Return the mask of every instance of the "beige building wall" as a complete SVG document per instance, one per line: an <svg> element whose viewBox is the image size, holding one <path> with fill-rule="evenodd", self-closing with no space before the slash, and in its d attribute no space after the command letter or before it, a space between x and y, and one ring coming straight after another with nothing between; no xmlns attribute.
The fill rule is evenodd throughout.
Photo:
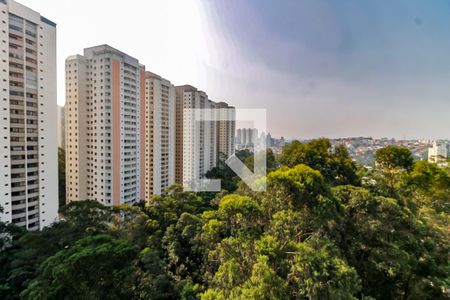
<svg viewBox="0 0 450 300"><path fill-rule="evenodd" d="M65 148L65 107L63 106L58 106L57 109L57 144L58 148L66 149Z"/></svg>
<svg viewBox="0 0 450 300"><path fill-rule="evenodd" d="M88 142L87 133L88 125L88 101L87 92L90 86L88 82L89 68L89 60L81 55L76 55L67 58L65 63L66 101L65 109L66 147L65 155L66 155L66 202L81 200L89 200L87 192L87 185L88 179L87 175L88 163L88 152L87 148Z"/></svg>
<svg viewBox="0 0 450 300"><path fill-rule="evenodd" d="M145 99L142 109L145 111L141 134L145 141L144 146L142 164L145 171L144 190L143 199L149 199L152 195L159 194L170 186L175 183L175 87L167 80L151 72L145 72Z"/></svg>
<svg viewBox="0 0 450 300"><path fill-rule="evenodd" d="M66 125L67 129L66 144L66 173L67 201L86 200L94 200L106 205L118 205L124 203L134 203L140 200L141 185L140 158L141 143L140 134L140 117L141 94L144 71L144 67L134 58L107 45L101 45L96 47L86 48L83 56L78 55L69 57L66 62Z"/></svg>
<svg viewBox="0 0 450 300"><path fill-rule="evenodd" d="M236 125L235 119L236 115L235 108L231 106L224 102L219 102L215 104L218 110L217 133L217 160L225 161L227 159L235 153L235 130L236 132L235 123ZM221 121L224 119L231 120L229 121Z"/></svg>

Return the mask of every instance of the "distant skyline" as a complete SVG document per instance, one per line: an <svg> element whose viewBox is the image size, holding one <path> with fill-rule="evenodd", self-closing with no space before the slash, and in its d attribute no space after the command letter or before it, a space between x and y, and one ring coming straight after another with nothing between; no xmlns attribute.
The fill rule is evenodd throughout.
<svg viewBox="0 0 450 300"><path fill-rule="evenodd" d="M450 2L442 0L430 1L409 0L397 1L333 1L311 0L287 1L253 0L204 1L194 0L137 1L79 0L75 2L51 0L18 0L58 24L58 104L64 104L64 60L68 55L82 54L83 48L106 43L139 59L149 70L167 78L177 85L188 83L202 89L215 101L225 101L239 108L266 108L268 113L268 130L276 137L297 138L362 136L408 138L450 138L450 10Z"/></svg>

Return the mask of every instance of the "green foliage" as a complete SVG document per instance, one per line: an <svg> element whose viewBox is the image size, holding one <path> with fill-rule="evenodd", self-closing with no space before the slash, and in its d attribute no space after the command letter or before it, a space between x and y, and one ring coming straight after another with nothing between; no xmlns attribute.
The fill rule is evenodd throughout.
<svg viewBox="0 0 450 300"><path fill-rule="evenodd" d="M353 295L355 295L360 289L358 274L354 268L349 266L345 260L341 258L338 249L334 246L332 242L325 240L317 240L313 239L305 243L296 244L288 277L288 280L293 287L292 294L297 298L322 299L354 299Z"/></svg>
<svg viewBox="0 0 450 300"><path fill-rule="evenodd" d="M61 208L61 222L37 232L26 232L12 225L0 224L0 299L285 299L447 299L450 282L449 244L450 228L449 208L450 178L448 171L426 162L411 162L405 150L388 148L379 151L377 167L371 172L356 168L344 147L332 148L327 140L321 139L305 144L295 142L285 147L280 158L283 166L277 169L275 161L266 179L267 192L254 192L225 174L236 186L225 193L214 195L187 193L176 185L162 194L134 206L122 205L111 209L93 201L72 202ZM250 167L251 153L239 153L245 157ZM359 173L363 179L360 187Z"/></svg>
<svg viewBox="0 0 450 300"><path fill-rule="evenodd" d="M228 165L222 160L218 162L218 166L212 169L206 173L206 177L212 179L221 179L221 188L226 191L231 193L237 190L238 185L241 181L240 179ZM255 155L261 157L264 153L259 152L254 155L253 153L248 150L239 150L235 155L254 173L254 165ZM277 168L278 164L275 157L274 152L270 149L266 149L266 168L267 172L273 171Z"/></svg>
<svg viewBox="0 0 450 300"><path fill-rule="evenodd" d="M133 285L133 266L132 261L138 253L137 248L125 240L119 240L104 234L100 234L81 239L72 247L60 251L42 263L38 275L21 295L25 299L35 300L42 299L125 299L132 297Z"/></svg>
<svg viewBox="0 0 450 300"><path fill-rule="evenodd" d="M329 183L333 185L341 185L346 184L359 185L359 179L356 172L357 170L356 164L351 159L346 149L342 144L333 150L330 142L328 139L321 139L313 140L306 144L303 144L298 141L294 141L284 147L279 159L282 165L293 167L299 164L304 164L316 170L320 171Z"/></svg>
<svg viewBox="0 0 450 300"><path fill-rule="evenodd" d="M364 293L380 299L389 299L400 298L415 293L414 288L422 284L424 289L435 290L434 286L439 285L439 280L433 279L443 274L441 269L445 264L447 251L435 244L443 242L433 236L423 222L398 200L374 195L365 189L346 186L334 188L334 193L344 206L344 212L342 222L335 228L339 229L333 232L334 239L349 263L355 267L361 279Z"/></svg>
<svg viewBox="0 0 450 300"><path fill-rule="evenodd" d="M409 170L413 167L414 159L411 152L407 148L395 146L388 146L381 149L376 152L376 162L380 167L391 170L394 169L402 169Z"/></svg>

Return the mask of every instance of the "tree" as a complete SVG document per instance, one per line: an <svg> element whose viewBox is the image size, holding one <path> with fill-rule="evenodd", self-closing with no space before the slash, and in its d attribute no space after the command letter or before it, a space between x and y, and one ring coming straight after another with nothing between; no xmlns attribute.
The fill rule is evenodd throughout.
<svg viewBox="0 0 450 300"><path fill-rule="evenodd" d="M36 277L21 295L25 299L127 299L133 297L133 260L137 254L137 248L124 240L118 240L109 235L101 234L81 239L72 247L60 251L46 260L41 266Z"/></svg>
<svg viewBox="0 0 450 300"><path fill-rule="evenodd" d="M334 195L343 205L342 217L330 233L333 239L350 265L354 267L362 281L362 285L364 294L380 299L408 299L427 290L420 298L425 299L432 299L438 295L443 296L440 289L442 277L445 277L444 267L448 258L448 251L439 247L440 240L436 239L422 221L416 218L414 214L397 199L383 197L371 194L367 189L345 186L333 188Z"/></svg>
<svg viewBox="0 0 450 300"><path fill-rule="evenodd" d="M278 164L277 163L275 156L271 148L265 150L266 159L266 172L270 172L276 169ZM254 165L255 159L261 159L262 155L264 155L264 151L260 151L258 152L257 152L253 155L247 157L243 160L244 164L253 172L257 172L254 169Z"/></svg>
<svg viewBox="0 0 450 300"><path fill-rule="evenodd" d="M291 266L288 276L289 285L292 290L292 295L296 298L321 299L355 299L355 294L361 290L360 281L357 273L355 269L347 264L345 260L340 257L338 249L329 241L323 239L319 240L313 239L308 242L297 244L295 248L295 252L292 253Z"/></svg>
<svg viewBox="0 0 450 300"><path fill-rule="evenodd" d="M390 170L401 169L410 171L413 166L414 160L411 152L407 148L395 146L389 146L379 149L376 153L376 163L382 168Z"/></svg>
<svg viewBox="0 0 450 300"><path fill-rule="evenodd" d="M405 152L397 157L394 150L385 155L381 152L378 165L373 172L365 171L362 187L357 187L360 180L344 146L331 147L329 141L322 139L305 144L294 143L283 150L283 162L293 166L284 166L272 171L263 179L268 189L264 192L255 192L241 182L232 194L225 192L210 195L183 192L180 186L174 186L161 194L132 206L106 207L96 201L73 201L60 209L61 221L36 232L27 232L13 225L0 223L0 299L199 299L445 299L450 284L449 241L450 219L449 215L450 175L448 171L426 162L417 162L410 166ZM248 159L252 153L244 153Z"/></svg>
<svg viewBox="0 0 450 300"><path fill-rule="evenodd" d="M12 244L6 249L0 252L0 260L2 261L0 289L0 299L19 299L19 295L29 284L32 279L35 278L40 265L49 257L61 250L72 247L78 240L90 234L96 234L106 231L111 218L110 209L97 202L91 201L80 201L70 203L61 209L61 221L45 228L40 231L27 232L13 225L7 225L8 233L11 238Z"/></svg>
<svg viewBox="0 0 450 300"><path fill-rule="evenodd" d="M206 173L206 177L212 179L221 179L221 188L226 191L232 193L238 188L238 183L242 181L233 170L226 164L224 160L219 160L218 166L212 169ZM253 173L254 171L254 165L255 155L261 157L262 154L261 151L254 154L248 150L241 150L236 153L237 158L241 160ZM266 149L266 171L269 172L275 170L277 167L277 162L274 154L271 149Z"/></svg>
<svg viewBox="0 0 450 300"><path fill-rule="evenodd" d="M294 141L284 147L279 159L282 164L289 167L293 167L299 164L304 164L316 170L320 171L327 181L333 185L339 185L346 184L359 185L359 178L356 173L357 169L356 165L350 157L345 147L343 146L337 146L333 151L330 141L324 138L313 140L306 144L303 144L298 141Z"/></svg>
<svg viewBox="0 0 450 300"><path fill-rule="evenodd" d="M107 207L96 201L73 201L59 209L60 213L61 221L73 227L74 230L82 232L100 232L105 230L109 224L112 218L112 212L111 208Z"/></svg>
<svg viewBox="0 0 450 300"><path fill-rule="evenodd" d="M377 183L376 187L380 195L398 198L399 196L400 185L405 174L411 170L414 164L414 160L411 152L407 148L395 146L387 146L387 147L380 149L376 152L376 159L375 180Z"/></svg>

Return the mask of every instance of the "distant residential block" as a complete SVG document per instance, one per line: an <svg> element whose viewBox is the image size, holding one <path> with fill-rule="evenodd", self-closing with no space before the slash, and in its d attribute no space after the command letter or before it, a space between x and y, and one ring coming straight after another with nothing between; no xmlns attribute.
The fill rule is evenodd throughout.
<svg viewBox="0 0 450 300"><path fill-rule="evenodd" d="M211 101L206 93L190 85L176 86L176 182L182 184L203 178L207 172L216 166L219 158L227 158L234 153L235 143L235 120L231 121L223 121L223 119L229 118L234 119L235 113L235 109L224 102L217 102ZM202 115L207 119L202 121L196 120L194 115L185 111L190 109L207 109Z"/></svg>
<svg viewBox="0 0 450 300"><path fill-rule="evenodd" d="M432 146L428 150L428 161L432 163L439 163L437 164L445 163L447 160L447 148L445 145L441 145L439 144L435 141Z"/></svg>

